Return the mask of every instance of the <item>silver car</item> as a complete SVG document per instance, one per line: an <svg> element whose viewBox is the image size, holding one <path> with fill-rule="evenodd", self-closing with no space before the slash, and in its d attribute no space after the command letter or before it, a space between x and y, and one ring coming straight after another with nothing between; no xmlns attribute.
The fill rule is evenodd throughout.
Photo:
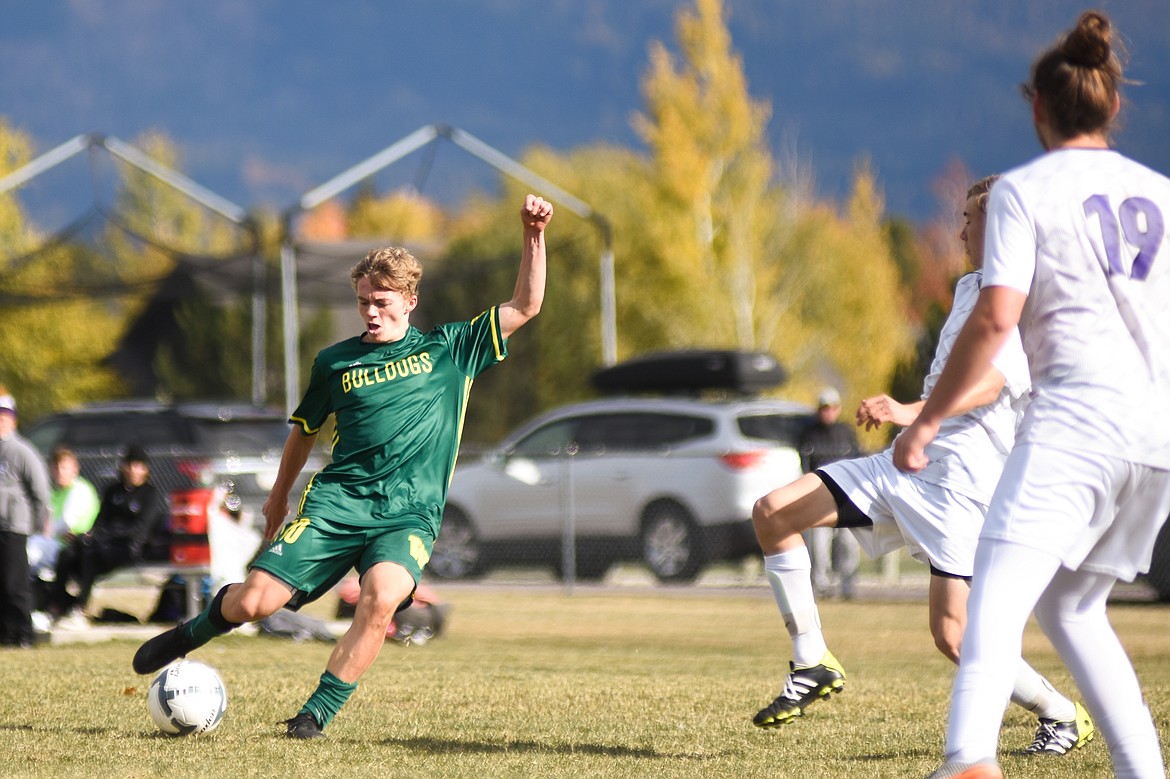
<svg viewBox="0 0 1170 779"><path fill-rule="evenodd" d="M660 581L691 581L709 562L739 558L758 551L750 519L753 503L768 491L798 477L801 472L796 443L801 429L812 421L812 410L804 405L780 400L746 400L722 402L673 398L612 398L562 407L529 422L479 458L461 462L453 476L441 531L427 571L442 578L471 577L499 564L535 564L553 567L560 574L573 564L577 578L598 579L618 560L642 560Z"/></svg>

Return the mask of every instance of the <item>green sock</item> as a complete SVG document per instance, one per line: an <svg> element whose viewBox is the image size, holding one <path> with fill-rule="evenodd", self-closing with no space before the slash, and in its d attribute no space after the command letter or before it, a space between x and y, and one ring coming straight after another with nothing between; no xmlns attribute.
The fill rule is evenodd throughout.
<svg viewBox="0 0 1170 779"><path fill-rule="evenodd" d="M193 619L181 626L187 637L191 642L194 648L204 645L216 637L225 634L241 624L229 622L222 616L222 601L227 592L228 586L224 586L217 594L208 607Z"/></svg>
<svg viewBox="0 0 1170 779"><path fill-rule="evenodd" d="M321 675L318 687L301 709L300 713L310 713L322 729L326 727L349 698L357 687L357 683L345 683L327 670Z"/></svg>

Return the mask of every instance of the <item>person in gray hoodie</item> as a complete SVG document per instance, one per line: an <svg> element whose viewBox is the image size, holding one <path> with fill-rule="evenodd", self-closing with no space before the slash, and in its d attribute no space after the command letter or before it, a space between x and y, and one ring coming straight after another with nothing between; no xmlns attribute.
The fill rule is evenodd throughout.
<svg viewBox="0 0 1170 779"><path fill-rule="evenodd" d="M46 463L33 446L17 433L16 404L12 395L0 387L0 646L31 647L35 639L31 616L32 594L27 554L27 537L47 525L50 499L50 482Z"/></svg>

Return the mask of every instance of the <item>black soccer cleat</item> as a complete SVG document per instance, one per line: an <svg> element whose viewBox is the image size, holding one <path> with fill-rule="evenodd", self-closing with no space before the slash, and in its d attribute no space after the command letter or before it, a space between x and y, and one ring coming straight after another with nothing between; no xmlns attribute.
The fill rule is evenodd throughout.
<svg viewBox="0 0 1170 779"><path fill-rule="evenodd" d="M1032 743L1024 749L1024 753L1030 755L1064 755L1082 747L1094 738L1096 729L1090 716L1081 703L1076 702L1074 719L1066 721L1044 718L1040 718L1037 733Z"/></svg>
<svg viewBox="0 0 1170 779"><path fill-rule="evenodd" d="M135 653L132 663L134 671L139 674L148 674L158 671L187 654L195 648L194 643L186 636L185 622L144 642Z"/></svg>
<svg viewBox="0 0 1170 779"><path fill-rule="evenodd" d="M300 712L295 716L283 722L287 727L286 737L296 739L311 739L324 738L325 735L312 714L307 712Z"/></svg>
<svg viewBox="0 0 1170 779"><path fill-rule="evenodd" d="M774 728L788 723L802 715L805 708L819 698L828 699L832 692L840 692L844 687L846 677L844 669L831 652L827 651L819 664L809 667L797 667L790 662L790 672L785 681L785 685L780 695L767 707L758 712L752 720L755 725L764 728Z"/></svg>

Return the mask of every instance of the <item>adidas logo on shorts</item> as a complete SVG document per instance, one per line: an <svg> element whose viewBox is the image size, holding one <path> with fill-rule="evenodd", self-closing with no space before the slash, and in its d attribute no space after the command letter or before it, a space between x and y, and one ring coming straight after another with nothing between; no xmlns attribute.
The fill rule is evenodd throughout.
<svg viewBox="0 0 1170 779"><path fill-rule="evenodd" d="M277 544L270 549L269 552L277 556L282 556L283 552L282 551L282 544Z"/></svg>

